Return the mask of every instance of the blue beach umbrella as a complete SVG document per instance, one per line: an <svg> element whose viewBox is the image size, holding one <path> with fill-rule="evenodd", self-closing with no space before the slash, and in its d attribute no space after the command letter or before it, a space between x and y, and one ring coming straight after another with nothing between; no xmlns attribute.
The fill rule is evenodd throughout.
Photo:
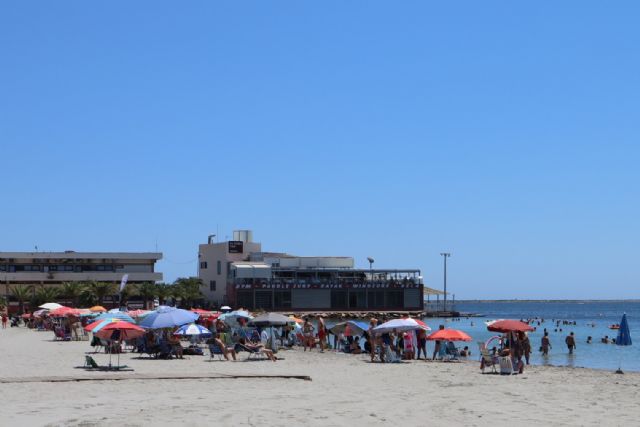
<svg viewBox="0 0 640 427"><path fill-rule="evenodd" d="M135 323L135 320L130 316L125 313L121 312L114 313L110 313L106 312L108 313L103 313L94 319L94 321L110 319L116 319L129 322L131 323Z"/></svg>
<svg viewBox="0 0 640 427"><path fill-rule="evenodd" d="M148 314L139 322L139 326L149 329L171 328L176 326L180 326L194 322L198 319L199 315L196 313L186 310L165 306L160 306L158 309Z"/></svg>
<svg viewBox="0 0 640 427"><path fill-rule="evenodd" d="M621 321L616 340L616 346L629 346L633 344L631 339L629 327L626 315L626 313L624 313ZM622 353L620 357L619 369L615 372L621 374L622 374L621 365Z"/></svg>

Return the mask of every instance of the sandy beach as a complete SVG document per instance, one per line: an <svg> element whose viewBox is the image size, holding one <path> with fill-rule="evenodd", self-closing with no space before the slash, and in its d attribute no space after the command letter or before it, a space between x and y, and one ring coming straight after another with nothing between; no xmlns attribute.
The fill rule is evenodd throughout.
<svg viewBox="0 0 640 427"><path fill-rule="evenodd" d="M0 417L3 425L70 425L81 426L104 425L243 425L285 426L398 425L531 425L535 424L576 425L637 425L640 409L638 405L640 373L615 374L611 372L575 368L529 367L522 376L481 375L475 357L467 363L450 363L417 361L398 364L371 364L366 356L289 350L279 352L280 361L246 361L246 353L240 353L238 362L210 361L208 356L189 356L184 360L140 360L138 354L122 353L120 362L134 368L133 372L89 372L73 367L83 365L85 352L92 351L88 342L53 342L53 333L11 328L0 332L0 348L3 362L0 367L3 395ZM307 375L312 381L296 379L234 379L232 375ZM121 381L51 382L51 378L102 378L115 376L126 379ZM127 379L154 375L171 376L218 376L213 379ZM107 364L109 355L99 353L93 356L99 364ZM6 383L12 379L33 381L25 383Z"/></svg>

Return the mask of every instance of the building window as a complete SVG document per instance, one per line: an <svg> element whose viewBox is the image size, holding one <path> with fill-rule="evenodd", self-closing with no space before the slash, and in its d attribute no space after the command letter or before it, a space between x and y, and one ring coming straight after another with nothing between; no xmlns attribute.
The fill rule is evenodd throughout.
<svg viewBox="0 0 640 427"><path fill-rule="evenodd" d="M392 309L400 309L404 307L404 291L400 290L389 290L386 295L387 299L387 308Z"/></svg>
<svg viewBox="0 0 640 427"><path fill-rule="evenodd" d="M209 283L210 289L210 291L216 291L216 282L215 280L211 280Z"/></svg>
<svg viewBox="0 0 640 427"><path fill-rule="evenodd" d="M217 261L217 274L220 275L222 274L222 266L221 261Z"/></svg>
<svg viewBox="0 0 640 427"><path fill-rule="evenodd" d="M203 269L207 269L207 262L200 262L200 268Z"/></svg>

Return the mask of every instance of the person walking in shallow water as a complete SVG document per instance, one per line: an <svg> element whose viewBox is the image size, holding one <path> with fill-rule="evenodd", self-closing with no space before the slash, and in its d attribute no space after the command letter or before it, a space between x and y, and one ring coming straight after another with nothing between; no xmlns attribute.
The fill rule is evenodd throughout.
<svg viewBox="0 0 640 427"><path fill-rule="evenodd" d="M569 352L569 354L573 354L573 350L577 347L576 346L575 340L574 333L572 332L566 337L565 342L567 345Z"/></svg>
<svg viewBox="0 0 640 427"><path fill-rule="evenodd" d="M545 333L541 340L541 350L544 356L548 355L548 352L551 347L550 341L548 335L548 333Z"/></svg>

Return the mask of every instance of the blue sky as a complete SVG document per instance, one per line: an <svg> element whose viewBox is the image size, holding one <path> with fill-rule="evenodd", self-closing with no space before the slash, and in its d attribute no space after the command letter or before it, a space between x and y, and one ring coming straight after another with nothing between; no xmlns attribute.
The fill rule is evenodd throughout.
<svg viewBox="0 0 640 427"><path fill-rule="evenodd" d="M167 258L159 266L167 281L196 272L197 245L218 229L221 237L238 228L251 228L264 249L307 255L351 255L362 268L373 255L377 267L421 268L428 286L442 286L442 250L450 251L449 288L459 298L638 298L639 168L640 31L637 2L564 2L560 4L519 4L511 2L278 2L125 2L93 3L71 2L4 2L0 7L0 125L2 194L0 250L113 250L152 251L157 245Z"/></svg>

